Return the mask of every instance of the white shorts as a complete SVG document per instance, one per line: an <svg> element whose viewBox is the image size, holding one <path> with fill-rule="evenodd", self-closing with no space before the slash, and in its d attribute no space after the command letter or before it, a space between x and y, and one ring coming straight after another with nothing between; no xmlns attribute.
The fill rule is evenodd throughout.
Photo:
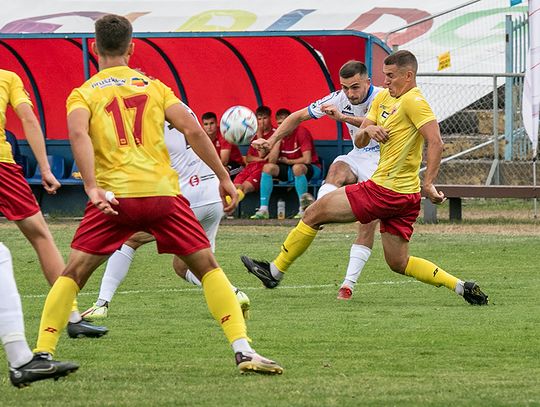
<svg viewBox="0 0 540 407"><path fill-rule="evenodd" d="M210 242L212 251L215 252L215 247L216 237L220 222L223 215L223 206L222 202L217 202L193 208L192 209L196 217L201 224Z"/></svg>
<svg viewBox="0 0 540 407"><path fill-rule="evenodd" d="M357 178L357 182L365 181L369 179L375 171L378 165L380 153L362 152L354 149L347 154L336 157L333 163L340 161L348 164L352 172Z"/></svg>

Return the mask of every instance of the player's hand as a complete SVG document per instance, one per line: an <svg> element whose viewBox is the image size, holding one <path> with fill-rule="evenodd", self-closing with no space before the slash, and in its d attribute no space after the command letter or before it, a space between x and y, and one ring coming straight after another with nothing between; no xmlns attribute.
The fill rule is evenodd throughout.
<svg viewBox="0 0 540 407"><path fill-rule="evenodd" d="M343 115L337 108L336 106L332 105L324 105L324 103L321 107L321 111L332 118L339 121L342 119Z"/></svg>
<svg viewBox="0 0 540 407"><path fill-rule="evenodd" d="M118 205L119 203L116 199L111 191L106 191L101 188L96 187L88 189L86 192L89 198L93 205L95 206L106 215L118 215L117 211L113 209L112 205Z"/></svg>
<svg viewBox="0 0 540 407"><path fill-rule="evenodd" d="M263 138L256 138L256 139L252 141L251 146L255 149L260 153L261 158L263 158L267 155L268 155L272 147L272 146L269 141Z"/></svg>
<svg viewBox="0 0 540 407"><path fill-rule="evenodd" d="M372 125L366 126L363 130L370 138L380 143L386 143L389 139L389 135L386 129L380 126Z"/></svg>
<svg viewBox="0 0 540 407"><path fill-rule="evenodd" d="M231 213L236 207L238 203L238 195L236 189L234 185L230 179L227 179L220 181L219 191L222 200L225 214Z"/></svg>
<svg viewBox="0 0 540 407"><path fill-rule="evenodd" d="M447 199L442 191L437 191L437 190L433 184L428 184L423 186L423 187L425 194L430 201L435 204L440 204L442 203Z"/></svg>
<svg viewBox="0 0 540 407"><path fill-rule="evenodd" d="M42 185L48 194L54 195L59 188L62 187L60 183L52 173L50 169L49 169L42 171Z"/></svg>

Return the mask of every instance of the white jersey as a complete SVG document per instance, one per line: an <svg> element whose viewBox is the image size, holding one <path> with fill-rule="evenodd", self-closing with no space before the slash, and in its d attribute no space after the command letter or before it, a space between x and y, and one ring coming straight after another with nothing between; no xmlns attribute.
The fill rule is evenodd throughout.
<svg viewBox="0 0 540 407"><path fill-rule="evenodd" d="M221 203L221 198L219 194L219 181L217 177L210 167L201 160L187 143L184 135L176 129L169 129L167 125L165 128L165 141L170 157L172 168L179 174L179 182L181 194L190 202L190 207L194 208L218 202Z"/></svg>
<svg viewBox="0 0 540 407"><path fill-rule="evenodd" d="M322 105L333 105L343 114L358 117L366 117L372 102L375 96L382 88L371 85L366 98L363 102L357 105L351 104L345 93L340 90L332 93L325 97L309 105L307 109L312 118L317 119L326 115L321 109ZM353 144L353 151L356 150L364 153L371 152L380 152L380 148L379 143L370 139L370 143L365 147L359 149ZM355 135L358 128L349 123L345 123L349 131L350 137L354 141Z"/></svg>

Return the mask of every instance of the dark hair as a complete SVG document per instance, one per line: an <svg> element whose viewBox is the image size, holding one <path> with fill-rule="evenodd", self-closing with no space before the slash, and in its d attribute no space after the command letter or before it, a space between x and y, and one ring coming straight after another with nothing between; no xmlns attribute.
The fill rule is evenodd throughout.
<svg viewBox="0 0 540 407"><path fill-rule="evenodd" d="M281 108L276 111L275 115L276 119L278 117L286 117L290 115L291 113L291 111L285 108Z"/></svg>
<svg viewBox="0 0 540 407"><path fill-rule="evenodd" d="M213 119L217 121L217 115L213 112L205 112L201 117L201 121Z"/></svg>
<svg viewBox="0 0 540 407"><path fill-rule="evenodd" d="M341 67L339 72L339 76L343 78L350 78L356 75L356 74L360 74L360 76L367 76L368 74L366 66L362 62L354 60L350 60Z"/></svg>
<svg viewBox="0 0 540 407"><path fill-rule="evenodd" d="M412 69L415 74L418 68L418 63L416 58L412 52L405 50L400 50L386 57L384 61L384 65L395 65L399 68L403 68L407 67Z"/></svg>
<svg viewBox="0 0 540 407"><path fill-rule="evenodd" d="M266 106L262 105L264 106L259 106L256 110L256 112L255 112L257 116L261 115L262 116L271 116L271 109L267 106Z"/></svg>
<svg viewBox="0 0 540 407"><path fill-rule="evenodd" d="M132 34L132 26L129 20L122 16L110 14L102 17L95 22L95 32L96 44L99 54L106 56L120 56L126 53L131 42Z"/></svg>

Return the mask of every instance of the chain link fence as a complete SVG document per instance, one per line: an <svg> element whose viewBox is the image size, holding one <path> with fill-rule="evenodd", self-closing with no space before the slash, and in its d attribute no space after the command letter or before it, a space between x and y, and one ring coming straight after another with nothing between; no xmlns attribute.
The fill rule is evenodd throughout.
<svg viewBox="0 0 540 407"><path fill-rule="evenodd" d="M532 143L524 131L521 116L523 74L454 74L428 73L418 75L418 85L431 105L439 121L442 137L445 144L442 163L437 180L438 184L479 185L534 185L533 168Z"/></svg>

